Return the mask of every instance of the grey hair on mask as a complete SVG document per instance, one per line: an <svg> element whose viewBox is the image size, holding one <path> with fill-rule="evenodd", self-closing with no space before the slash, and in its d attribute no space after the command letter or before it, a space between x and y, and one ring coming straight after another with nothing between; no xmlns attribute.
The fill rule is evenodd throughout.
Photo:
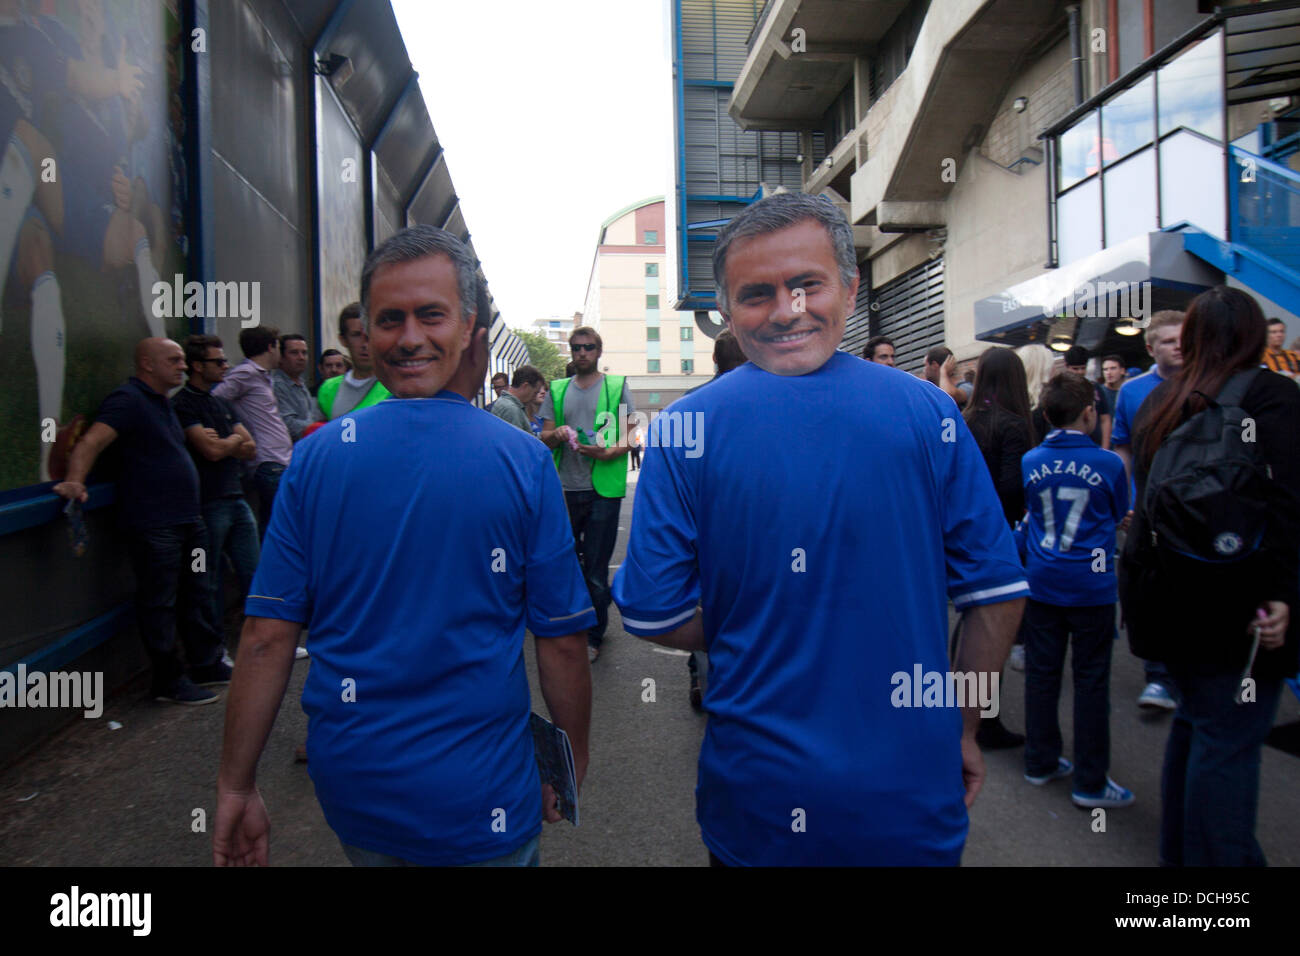
<svg viewBox="0 0 1300 956"><path fill-rule="evenodd" d="M412 261L436 255L445 255L450 258L456 270L462 321L471 321L478 310L478 284L475 261L467 246L451 233L439 228L427 225L417 225L399 231L375 248L366 258L361 276L360 293L361 316L365 325L369 326L370 289L374 274L380 267Z"/></svg>
<svg viewBox="0 0 1300 956"><path fill-rule="evenodd" d="M808 220L814 221L825 227L832 247L842 283L847 287L858 277L857 257L852 230L843 213L828 198L795 192L784 192L768 196L747 207L730 221L720 232L713 253L713 269L719 309L728 313L729 305L726 284L726 259L731 246L737 241L772 233Z"/></svg>

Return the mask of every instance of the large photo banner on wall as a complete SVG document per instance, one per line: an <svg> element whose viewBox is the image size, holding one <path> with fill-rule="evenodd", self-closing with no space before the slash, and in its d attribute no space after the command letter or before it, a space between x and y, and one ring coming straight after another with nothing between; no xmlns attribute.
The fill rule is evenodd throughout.
<svg viewBox="0 0 1300 956"><path fill-rule="evenodd" d="M186 318L162 318L154 305L153 284L185 270L181 24L176 0L0 0L0 263L3 267L0 321L0 491L57 477L72 441L93 416L101 400L131 373L134 344L147 335L182 337L188 332Z"/></svg>
<svg viewBox="0 0 1300 956"><path fill-rule="evenodd" d="M321 348L341 348L337 333L337 317L345 306L358 300L361 273L367 252L366 222L366 199L362 145L355 129L324 78L317 77L319 215L319 260L321 324Z"/></svg>

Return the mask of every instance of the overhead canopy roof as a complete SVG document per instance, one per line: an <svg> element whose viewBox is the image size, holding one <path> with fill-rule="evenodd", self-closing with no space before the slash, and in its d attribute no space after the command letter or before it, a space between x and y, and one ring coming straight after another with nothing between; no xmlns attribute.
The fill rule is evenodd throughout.
<svg viewBox="0 0 1300 956"><path fill-rule="evenodd" d="M1287 4L1258 4L1238 10L1224 11L1227 87L1227 97L1229 104L1300 94L1300 3Z"/></svg>

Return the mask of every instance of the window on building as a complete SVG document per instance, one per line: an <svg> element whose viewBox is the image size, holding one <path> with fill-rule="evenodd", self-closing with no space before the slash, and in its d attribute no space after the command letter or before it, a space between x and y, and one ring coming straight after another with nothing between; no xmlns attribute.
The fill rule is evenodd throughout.
<svg viewBox="0 0 1300 956"><path fill-rule="evenodd" d="M655 342L660 341L660 328L646 328L647 342Z"/></svg>
<svg viewBox="0 0 1300 956"><path fill-rule="evenodd" d="M645 277L657 277L659 274L657 263L645 263Z"/></svg>
<svg viewBox="0 0 1300 956"><path fill-rule="evenodd" d="M553 321L549 321L549 328L556 329L560 328L560 321L556 320L551 320Z"/></svg>
<svg viewBox="0 0 1300 956"><path fill-rule="evenodd" d="M648 294L646 296L646 309L659 309L659 296L656 294L652 295Z"/></svg>
<svg viewBox="0 0 1300 956"><path fill-rule="evenodd" d="M643 243L649 245L658 245L658 232L654 230L647 230L643 232Z"/></svg>
<svg viewBox="0 0 1300 956"><path fill-rule="evenodd" d="M689 325L684 325L680 327L680 335L681 341L693 341L693 327Z"/></svg>
<svg viewBox="0 0 1300 956"><path fill-rule="evenodd" d="M681 362L681 369L682 373L693 373L694 369L694 363L693 359L683 359Z"/></svg>
<svg viewBox="0 0 1300 956"><path fill-rule="evenodd" d="M647 373L660 373L660 359L647 359Z"/></svg>

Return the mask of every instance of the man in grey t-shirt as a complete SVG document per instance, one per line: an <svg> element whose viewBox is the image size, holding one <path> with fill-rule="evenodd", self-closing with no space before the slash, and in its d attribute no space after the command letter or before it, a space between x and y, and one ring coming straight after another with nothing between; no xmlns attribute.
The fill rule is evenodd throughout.
<svg viewBox="0 0 1300 956"><path fill-rule="evenodd" d="M625 496L630 418L635 411L625 376L607 376L598 371L602 348L600 336L590 327L579 327L569 336L575 371L574 377L553 382L541 410L543 425L540 439L551 448L559 451L558 471L565 495L579 559L599 622L588 631L589 659L593 662L598 658L607 625L610 600L609 565L616 541L621 500ZM562 403L557 417L555 401Z"/></svg>
<svg viewBox="0 0 1300 956"><path fill-rule="evenodd" d="M537 369L528 364L515 370L511 384L498 398L490 409L491 414L528 433L533 434L526 409L545 384L545 379Z"/></svg>

